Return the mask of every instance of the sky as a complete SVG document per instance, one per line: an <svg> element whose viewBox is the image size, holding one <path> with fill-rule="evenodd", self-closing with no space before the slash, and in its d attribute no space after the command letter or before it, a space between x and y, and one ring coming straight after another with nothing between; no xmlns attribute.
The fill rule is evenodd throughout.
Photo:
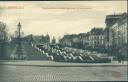
<svg viewBox="0 0 128 82"><path fill-rule="evenodd" d="M34 34L35 35L45 35L48 33L50 36L51 37L55 36L56 38L57 39L61 37L65 34L73 34L84 33L89 32L92 28L96 27L101 28L105 28L105 19L106 15L115 14L113 13L117 14L127 12L127 2L125 1L50 1L37 1L31 2L24 1L20 1L16 2L14 1L8 2L10 1L6 2L0 2L0 21L6 23L9 33L12 34L16 31L18 22L20 21L22 26L22 30L24 33L24 35Z"/></svg>

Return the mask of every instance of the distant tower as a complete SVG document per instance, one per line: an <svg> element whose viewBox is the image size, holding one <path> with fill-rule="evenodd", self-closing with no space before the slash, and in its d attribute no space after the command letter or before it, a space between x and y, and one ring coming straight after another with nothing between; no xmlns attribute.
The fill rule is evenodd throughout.
<svg viewBox="0 0 128 82"><path fill-rule="evenodd" d="M19 22L17 26L18 26L18 38L20 41L21 35L21 23Z"/></svg>
<svg viewBox="0 0 128 82"><path fill-rule="evenodd" d="M56 44L56 40L54 36L53 35L52 42L50 43L55 44Z"/></svg>
<svg viewBox="0 0 128 82"><path fill-rule="evenodd" d="M18 43L22 42L21 41L21 23L19 22L17 26L18 26L18 38L17 36L18 40Z"/></svg>
<svg viewBox="0 0 128 82"><path fill-rule="evenodd" d="M50 43L50 37L48 33L48 31L46 37L45 35L46 41L46 43Z"/></svg>

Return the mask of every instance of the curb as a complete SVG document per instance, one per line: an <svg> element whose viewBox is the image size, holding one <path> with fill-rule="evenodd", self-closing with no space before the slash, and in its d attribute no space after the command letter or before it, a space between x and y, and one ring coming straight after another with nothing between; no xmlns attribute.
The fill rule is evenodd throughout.
<svg viewBox="0 0 128 82"><path fill-rule="evenodd" d="M27 65L19 64L0 64L0 65L4 65L15 66L25 66L38 67L128 67L128 65L29 65L25 64Z"/></svg>

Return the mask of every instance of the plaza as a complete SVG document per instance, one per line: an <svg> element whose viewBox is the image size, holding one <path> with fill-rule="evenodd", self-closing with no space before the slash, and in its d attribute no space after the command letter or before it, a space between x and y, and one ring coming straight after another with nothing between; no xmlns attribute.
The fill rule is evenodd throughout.
<svg viewBox="0 0 128 82"><path fill-rule="evenodd" d="M2 61L0 65L0 81L3 82L43 82L50 81L54 82L59 81L57 82L70 81L105 81L127 81L127 62L124 63L126 64L98 64L80 63L64 63L49 61L23 61L17 60L19 61L14 60L16 61Z"/></svg>

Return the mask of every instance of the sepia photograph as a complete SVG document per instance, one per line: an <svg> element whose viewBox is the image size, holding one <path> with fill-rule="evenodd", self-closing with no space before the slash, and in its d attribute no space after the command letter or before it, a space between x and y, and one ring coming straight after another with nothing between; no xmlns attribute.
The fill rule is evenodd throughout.
<svg viewBox="0 0 128 82"><path fill-rule="evenodd" d="M128 81L127 67L128 65L128 57L127 50L128 52L127 33L128 29L127 22L127 0L89 0L83 1L0 1L0 82L72 82L101 81Z"/></svg>

